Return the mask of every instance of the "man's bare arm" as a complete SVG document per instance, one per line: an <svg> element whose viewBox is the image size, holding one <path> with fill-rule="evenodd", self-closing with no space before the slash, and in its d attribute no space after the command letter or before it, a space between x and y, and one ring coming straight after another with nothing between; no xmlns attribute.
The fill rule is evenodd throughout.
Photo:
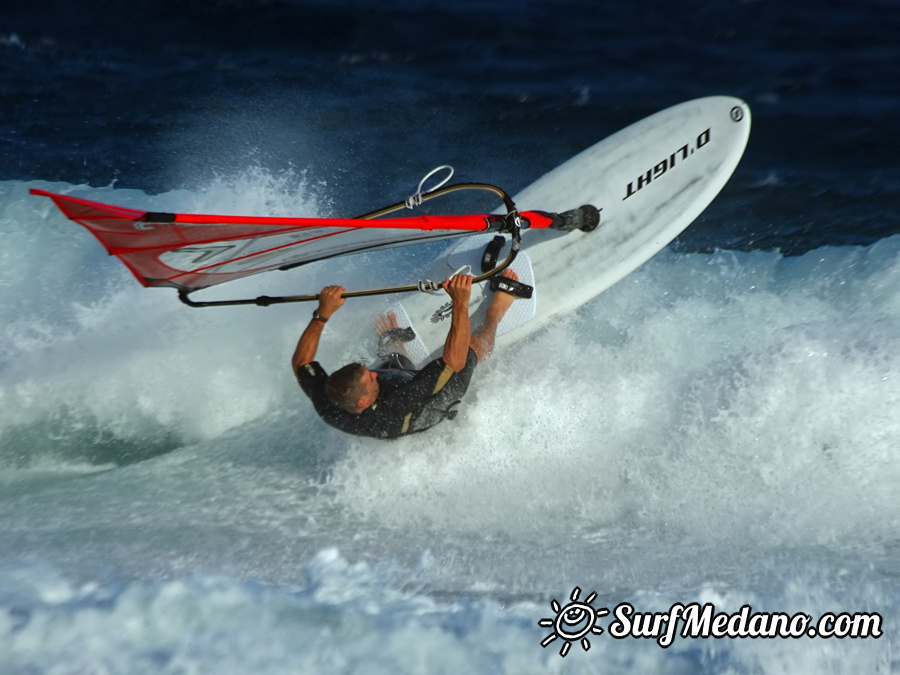
<svg viewBox="0 0 900 675"><path fill-rule="evenodd" d="M292 370L295 371L300 367L314 361L325 322L319 319L313 318L300 337L292 358ZM319 305L318 312L326 320L345 303L345 299L341 296L346 290L340 286L328 286L322 290L319 296Z"/></svg>
<svg viewBox="0 0 900 675"><path fill-rule="evenodd" d="M457 373L465 367L471 336L469 313L469 306L472 284L472 277L467 275L457 275L444 282L443 286L453 302L451 318L451 326L445 344L443 355L444 362Z"/></svg>

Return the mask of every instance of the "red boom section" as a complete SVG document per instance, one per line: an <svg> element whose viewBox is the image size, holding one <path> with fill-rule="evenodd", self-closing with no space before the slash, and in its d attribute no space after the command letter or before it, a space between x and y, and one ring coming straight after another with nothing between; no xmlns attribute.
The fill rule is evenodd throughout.
<svg viewBox="0 0 900 675"><path fill-rule="evenodd" d="M192 291L261 272L349 253L420 242L438 238L455 237L488 229L498 216L487 215L433 216L372 220L315 218L258 217L156 213L115 206L34 189L31 194L49 197L68 218L88 229L112 255L118 256L144 286L167 286ZM522 213L536 229L548 227L552 220L541 212Z"/></svg>

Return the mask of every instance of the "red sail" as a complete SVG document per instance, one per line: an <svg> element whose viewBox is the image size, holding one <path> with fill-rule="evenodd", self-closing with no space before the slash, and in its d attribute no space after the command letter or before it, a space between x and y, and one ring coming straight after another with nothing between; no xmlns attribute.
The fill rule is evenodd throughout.
<svg viewBox="0 0 900 675"><path fill-rule="evenodd" d="M68 218L90 230L111 254L121 259L144 286L169 287L192 291L265 271L294 266L345 254L403 245L485 231L497 217L489 215L426 216L392 219L336 219L197 215L147 212L31 189L32 194L51 198ZM551 220L542 214L527 213L533 227L546 227Z"/></svg>

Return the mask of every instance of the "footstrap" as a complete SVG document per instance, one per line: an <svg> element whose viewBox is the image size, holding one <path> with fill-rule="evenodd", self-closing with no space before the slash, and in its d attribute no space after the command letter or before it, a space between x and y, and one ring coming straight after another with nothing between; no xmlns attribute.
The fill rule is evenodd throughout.
<svg viewBox="0 0 900 675"><path fill-rule="evenodd" d="M495 269L501 252L506 240L503 236L497 236L494 237L490 243L486 247L481 260L481 270L483 274L488 273L490 270Z"/></svg>
<svg viewBox="0 0 900 675"><path fill-rule="evenodd" d="M490 290L495 291L504 292L519 298L528 299L532 297L534 289L533 286L505 277L498 275L490 278Z"/></svg>
<svg viewBox="0 0 900 675"><path fill-rule="evenodd" d="M396 327L387 330L378 336L378 349L379 355L388 346L396 342L406 343L415 339L416 335L413 329L409 327L404 328Z"/></svg>

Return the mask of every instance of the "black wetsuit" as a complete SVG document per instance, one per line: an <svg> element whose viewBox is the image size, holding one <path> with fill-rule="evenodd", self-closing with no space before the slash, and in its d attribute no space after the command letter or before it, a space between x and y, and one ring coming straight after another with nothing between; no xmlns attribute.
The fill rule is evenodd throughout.
<svg viewBox="0 0 900 675"><path fill-rule="evenodd" d="M299 367L296 372L298 382L313 404L316 411L327 424L350 434L385 439L393 439L428 429L445 419L455 417L454 407L466 392L477 362L475 352L469 348L465 367L456 373L439 358L431 362L419 371L407 368L374 369L378 374L379 394L375 403L358 414L347 412L330 403L325 393L325 385L328 375L317 361Z"/></svg>

